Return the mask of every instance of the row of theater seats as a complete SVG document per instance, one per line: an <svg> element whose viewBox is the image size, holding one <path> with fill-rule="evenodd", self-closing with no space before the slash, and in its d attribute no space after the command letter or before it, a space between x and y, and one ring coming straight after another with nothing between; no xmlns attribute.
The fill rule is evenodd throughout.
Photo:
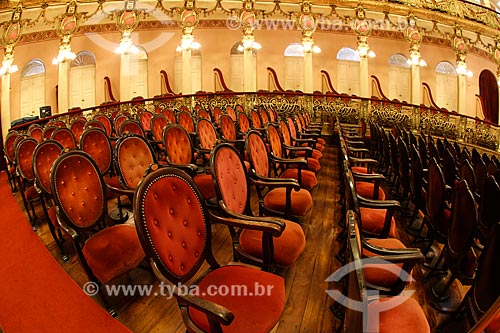
<svg viewBox="0 0 500 333"><path fill-rule="evenodd" d="M62 122L49 122L39 138L33 136L35 125L26 134L11 132L6 141L6 153L14 169L13 178L20 190L31 224L36 227L34 199L40 200L52 234L65 258L63 243L70 235L76 252L89 279L99 285L108 283L126 272L139 267L145 258L149 259L158 278L172 284L189 282L206 260L211 269L198 284L202 291L214 285L255 287L256 283L272 287L272 293L259 297L248 295L212 295L208 292L203 298L176 294L187 328L220 331L221 326L229 325L231 331L268 332L278 321L284 307L285 293L283 277L273 274L277 266L292 267L304 250L307 242L299 220L313 208L311 191L317 184L316 172L320 169L320 159L326 143L320 136L322 124L314 124L307 113L299 113L282 120L271 118L256 126L257 118L248 121L249 127L246 131L234 121L229 112L220 115L218 124L211 121L211 115L202 116L202 109L191 112L182 109L162 126L155 120L166 118L164 110L151 117L147 128L144 121L148 111L139 112L135 119L127 118L120 125L118 120L128 114L117 114L113 121L101 113L86 121L80 116L68 127ZM259 266L261 270L242 265L219 266L211 251L211 223L227 224L233 240L234 260ZM112 197L122 198L126 194L132 203L135 226L108 219L108 200ZM250 195L255 187L259 201L259 208L256 216L250 206ZM98 297L111 314L116 314L100 287ZM184 113L188 115L194 126L191 131L182 121ZM75 133L73 125L78 122L84 122L81 134ZM224 136L227 128L234 136L232 140ZM137 125L137 133L132 126L122 129L127 123ZM260 121L263 110L257 110ZM54 127L49 139L47 132ZM241 111L236 117L244 118ZM118 217L124 214L120 208Z"/></svg>
<svg viewBox="0 0 500 333"><path fill-rule="evenodd" d="M428 332L429 327L423 311L414 299L406 297L404 293L411 281L411 271L415 263L424 275L423 280L436 308L443 311L441 302L447 299L450 287L457 278L463 284L472 286L454 312L436 327L436 331L445 331L460 315L467 314L465 326L476 332L482 331L493 332L499 329L500 289L497 283L500 271L493 262L499 251L500 213L496 205L500 200L500 189L496 180L498 165L495 156L480 155L474 150L471 159L467 149L443 140L426 139L423 135L417 136L401 128L385 129L371 121L369 139L358 135L360 127L336 125L340 136L339 167L343 170L344 182L343 211L341 222L345 247L338 257L345 262L354 262L354 274L350 275L347 288L352 298L367 306L365 314L369 318L362 323L371 327L378 322L381 333L397 327L399 331L418 332ZM414 237L413 248L408 248L395 237L405 231L396 229L393 211L398 210L400 216L414 208L407 231ZM384 313L380 313L386 298L371 302L366 296L369 290L402 299ZM354 324L362 315L348 307L345 314L345 322L347 326ZM424 262L425 256L430 254L432 247L441 252L430 266ZM424 217L420 227L414 228L419 211ZM375 257L385 262L374 262L366 259ZM451 173L447 183L444 169ZM399 200L386 200L390 196Z"/></svg>

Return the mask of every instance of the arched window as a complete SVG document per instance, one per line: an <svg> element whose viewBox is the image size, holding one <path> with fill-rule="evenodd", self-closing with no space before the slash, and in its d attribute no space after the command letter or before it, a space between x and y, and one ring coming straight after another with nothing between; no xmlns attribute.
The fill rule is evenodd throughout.
<svg viewBox="0 0 500 333"><path fill-rule="evenodd" d="M95 66L96 62L95 57L91 51L81 51L76 54L76 58L70 63L69 90L69 108L78 107L85 108L95 106Z"/></svg>
<svg viewBox="0 0 500 333"><path fill-rule="evenodd" d="M304 59L303 46L299 43L293 43L288 45L284 52L285 62L285 73L284 88L287 90L298 90L302 91L304 88Z"/></svg>
<svg viewBox="0 0 500 333"><path fill-rule="evenodd" d="M46 105L45 100L45 74L46 72L44 63L39 59L33 59L26 63L21 72L21 84L19 117L39 115L39 107Z"/></svg>
<svg viewBox="0 0 500 333"><path fill-rule="evenodd" d="M400 101L410 101L410 84L411 77L410 68L410 64L408 64L408 58L402 54L396 53L391 56L388 61L389 79L389 88L388 97L391 99L396 99Z"/></svg>
<svg viewBox="0 0 500 333"><path fill-rule="evenodd" d="M360 88L360 83L359 64L360 60L359 53L355 50L351 48L347 47L343 47L338 51L337 56L337 90L341 93L346 93L352 95L358 95Z"/></svg>
<svg viewBox="0 0 500 333"><path fill-rule="evenodd" d="M202 90L202 60L201 53L200 49L191 49L191 82L192 92L196 92ZM180 93L186 93L182 91L182 80L183 76L182 67L182 52L176 52L175 62L174 69L175 73L174 80L175 86L175 90Z"/></svg>
<svg viewBox="0 0 500 333"><path fill-rule="evenodd" d="M443 107L451 111L457 109L457 73L454 65L446 61L442 61L437 64L436 69L436 96L435 101L439 107Z"/></svg>
<svg viewBox="0 0 500 333"><path fill-rule="evenodd" d="M229 88L235 91L243 91L243 82L244 78L243 74L244 70L244 50L242 42L238 40L232 47L230 51L230 77ZM256 50L252 48L252 65L254 69L254 73L258 72L257 71ZM253 81L254 79L253 85L256 90L256 75L253 75Z"/></svg>

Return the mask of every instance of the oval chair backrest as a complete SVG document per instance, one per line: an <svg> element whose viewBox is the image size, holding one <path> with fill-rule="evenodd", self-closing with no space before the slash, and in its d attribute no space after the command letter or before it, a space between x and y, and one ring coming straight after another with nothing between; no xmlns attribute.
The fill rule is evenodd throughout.
<svg viewBox="0 0 500 333"><path fill-rule="evenodd" d="M254 129L257 128L262 128L262 122L259 113L256 111L251 111L251 114L252 126Z"/></svg>
<svg viewBox="0 0 500 333"><path fill-rule="evenodd" d="M297 130L295 126L295 124L292 118L288 117L290 118L287 118L288 127L290 134L292 138L297 138Z"/></svg>
<svg viewBox="0 0 500 333"><path fill-rule="evenodd" d="M59 209L59 214L67 224L73 228L78 229L82 229L91 228L101 221L106 212L106 189L104 181L97 166L91 157L86 152L74 150L64 153L55 160L51 172L51 189L55 202Z"/></svg>
<svg viewBox="0 0 500 333"><path fill-rule="evenodd" d="M151 124L150 126L153 137L155 141L162 141L163 129L168 125L169 121L166 117L160 114L161 115L155 115L151 120Z"/></svg>
<svg viewBox="0 0 500 333"><path fill-rule="evenodd" d="M218 123L219 121L219 119L222 114L222 112L220 108L219 107L215 107L213 110L213 116L212 118L215 123Z"/></svg>
<svg viewBox="0 0 500 333"><path fill-rule="evenodd" d="M178 123L189 133L194 133L195 131L195 126L194 121L190 113L186 112L187 111L183 111L178 114Z"/></svg>
<svg viewBox="0 0 500 333"><path fill-rule="evenodd" d="M152 258L158 271L173 283L184 282L192 278L204 261L210 251L211 228L208 218L208 213L202 196L192 179L185 173L178 169L168 167L156 170L147 175L137 189L134 202L134 214L136 226L140 241L147 257Z"/></svg>
<svg viewBox="0 0 500 333"><path fill-rule="evenodd" d="M434 218L438 217L442 210L444 205L445 195L445 185L444 176L440 166L437 162L435 158L432 158L429 165L429 182L428 180L429 186L427 194L427 201L426 201L428 213L432 221Z"/></svg>
<svg viewBox="0 0 500 333"><path fill-rule="evenodd" d="M227 105L226 110L227 115L229 115L233 121L237 121L237 119L236 112L234 108L230 106L228 106Z"/></svg>
<svg viewBox="0 0 500 333"><path fill-rule="evenodd" d="M71 124L71 130L74 136L76 141L79 142L80 140L80 138L85 128L85 125L86 121L81 120L83 119L78 119Z"/></svg>
<svg viewBox="0 0 500 333"><path fill-rule="evenodd" d="M51 137L53 133L58 127L54 126L50 126L48 125L44 128L43 133L43 139L51 139Z"/></svg>
<svg viewBox="0 0 500 333"><path fill-rule="evenodd" d="M487 168L481 158L474 166L474 172L476 180L476 184L475 191L479 194L481 194L483 190L484 182L487 176Z"/></svg>
<svg viewBox="0 0 500 333"><path fill-rule="evenodd" d="M270 169L269 162L269 158L265 144L262 138L258 132L251 130L247 135L245 142L245 148L249 157L251 164L255 171L258 176L268 177Z"/></svg>
<svg viewBox="0 0 500 333"><path fill-rule="evenodd" d="M238 114L238 119L239 129L242 133L246 134L250 129L250 125L249 120L246 114L242 112L241 112L239 113Z"/></svg>
<svg viewBox="0 0 500 333"><path fill-rule="evenodd" d="M93 128L99 128L106 132L106 129L103 123L98 120L94 119L90 120L85 123L84 129Z"/></svg>
<svg viewBox="0 0 500 333"><path fill-rule="evenodd" d="M38 187L46 194L51 194L50 175L51 169L56 159L60 156L63 149L62 145L58 142L54 140L46 140L38 144L34 151L33 156L33 166L35 178L37 182Z"/></svg>
<svg viewBox="0 0 500 333"><path fill-rule="evenodd" d="M274 125L269 125L267 128L267 139L271 147L271 152L277 157L282 158L283 154L281 138L277 129Z"/></svg>
<svg viewBox="0 0 500 333"><path fill-rule="evenodd" d="M206 119L199 119L197 126L197 134L200 146L205 149L211 150L216 145L217 141L217 135L215 129L210 121Z"/></svg>
<svg viewBox="0 0 500 333"><path fill-rule="evenodd" d="M83 133L80 139L80 149L86 152L93 158L97 165L102 175L106 174L110 169L112 164L113 158L113 152L111 144L109 139L103 129L97 128L87 128Z"/></svg>
<svg viewBox="0 0 500 333"><path fill-rule="evenodd" d="M128 132L128 133L135 134L140 136L144 136L144 131L139 122L138 122L134 120L128 119L124 121L123 121L119 128L118 135L121 136Z"/></svg>
<svg viewBox="0 0 500 333"><path fill-rule="evenodd" d="M473 168L469 160L466 159L462 164L460 170L460 178L466 181L470 189L474 190L475 188L475 177Z"/></svg>
<svg viewBox="0 0 500 333"><path fill-rule="evenodd" d="M211 118L210 119L210 114L205 110L204 109L200 109L198 112L198 118L201 119L205 119L210 120Z"/></svg>
<svg viewBox="0 0 500 333"><path fill-rule="evenodd" d="M14 163L15 159L15 148L14 144L19 135L20 134L16 131L10 131L7 136L5 140L4 148L5 154L10 163Z"/></svg>
<svg viewBox="0 0 500 333"><path fill-rule="evenodd" d="M131 134L120 138L115 147L114 160L116 168L118 171L120 183L124 188L131 189L135 189L143 177L146 170L151 164L155 163L154 154L151 148L145 138L137 135Z"/></svg>
<svg viewBox="0 0 500 333"><path fill-rule="evenodd" d="M58 128L52 133L51 138L53 140L57 141L65 148L76 149L76 143L75 138L73 134L70 129L66 128Z"/></svg>
<svg viewBox="0 0 500 333"><path fill-rule="evenodd" d="M259 110L259 114L262 122L262 126L267 126L270 120L268 112L263 108L262 108L260 109Z"/></svg>
<svg viewBox="0 0 500 333"><path fill-rule="evenodd" d="M164 129L163 136L163 145L164 145L167 157L169 163L180 164L188 164L192 163L193 159L193 155L192 146L189 135L185 129L181 125L177 124L170 124Z"/></svg>
<svg viewBox="0 0 500 333"><path fill-rule="evenodd" d="M176 119L175 112L171 109L166 108L161 112L170 123L175 123L176 121Z"/></svg>
<svg viewBox="0 0 500 333"><path fill-rule="evenodd" d="M220 118L220 127L221 133L223 138L227 140L237 140L235 124L231 117L228 115L222 115Z"/></svg>
<svg viewBox="0 0 500 333"><path fill-rule="evenodd" d="M34 179L34 174L32 160L34 151L38 143L36 140L30 137L26 137L20 141L16 148L15 159L17 168L22 178L23 178L29 181Z"/></svg>
<svg viewBox="0 0 500 333"><path fill-rule="evenodd" d="M212 175L216 185L216 190L218 199L223 201L225 205L229 210L239 214L244 214L247 208L248 200L248 188L246 168L235 148L229 144L225 143L215 148L211 157Z"/></svg>
<svg viewBox="0 0 500 333"><path fill-rule="evenodd" d="M33 125L32 124L28 130L28 135L36 140L40 143L43 139L43 128L40 126L36 124Z"/></svg>
<svg viewBox="0 0 500 333"><path fill-rule="evenodd" d="M112 130L112 125L111 121L108 116L104 115L105 114L95 115L94 119L97 120L103 124L105 130L107 135L110 136L111 136Z"/></svg>
<svg viewBox="0 0 500 333"><path fill-rule="evenodd" d="M484 184L483 193L480 204L479 209L479 223L483 226L488 230L500 221L500 210L498 207L500 200L500 187L494 176L488 176L485 180Z"/></svg>
<svg viewBox="0 0 500 333"><path fill-rule="evenodd" d="M50 126L61 127L66 127L66 125L64 121L60 120L51 120L53 121L48 121L50 122L46 125Z"/></svg>
<svg viewBox="0 0 500 333"><path fill-rule="evenodd" d="M126 120L130 119L130 117L128 115L124 114L118 114L114 120L114 129L115 133L119 134L119 129L122 123Z"/></svg>
<svg viewBox="0 0 500 333"><path fill-rule="evenodd" d="M282 120L281 122L280 120L280 130L282 135L283 141L283 143L288 146L292 146L293 145L292 142L289 129L286 122Z"/></svg>
<svg viewBox="0 0 500 333"><path fill-rule="evenodd" d="M151 128L151 119L153 118L153 114L151 112L147 111L142 111L140 114L140 120L142 127L145 131L149 131Z"/></svg>

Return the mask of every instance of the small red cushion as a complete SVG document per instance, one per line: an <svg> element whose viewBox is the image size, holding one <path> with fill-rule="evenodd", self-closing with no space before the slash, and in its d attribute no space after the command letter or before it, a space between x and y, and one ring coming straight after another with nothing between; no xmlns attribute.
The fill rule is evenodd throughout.
<svg viewBox="0 0 500 333"><path fill-rule="evenodd" d="M323 155L319 150L315 149L314 148L311 157L317 160L321 159ZM294 154L298 157L303 157L307 154L303 151L299 151Z"/></svg>
<svg viewBox="0 0 500 333"><path fill-rule="evenodd" d="M305 249L306 239L301 226L294 222L288 221L284 221L286 226L281 236L273 239L274 249L274 262L287 267L294 265L296 261ZM253 256L261 259L263 258L262 247L262 231L245 229L240 235L239 240L242 250Z"/></svg>
<svg viewBox="0 0 500 333"><path fill-rule="evenodd" d="M215 189L214 184L212 180L212 176L209 174L197 174L193 179L194 181L198 187L204 199L209 199L215 196Z"/></svg>
<svg viewBox="0 0 500 333"><path fill-rule="evenodd" d="M100 282L105 283L122 274L132 269L136 268L145 257L143 250L139 241L135 227L128 225L116 225L107 228L97 233L87 240L83 248L83 254L89 266L96 277Z"/></svg>
<svg viewBox="0 0 500 333"><path fill-rule="evenodd" d="M354 166L352 167L351 168L352 172L360 173L365 174L369 173L368 172L368 168L366 167Z"/></svg>
<svg viewBox="0 0 500 333"><path fill-rule="evenodd" d="M321 166L318 160L314 158L307 158L307 169L314 172L318 172L321 168Z"/></svg>
<svg viewBox="0 0 500 333"><path fill-rule="evenodd" d="M317 139L317 142L322 145L325 146L326 144L326 143L325 139L324 139L320 137L320 138Z"/></svg>
<svg viewBox="0 0 500 333"><path fill-rule="evenodd" d="M367 332L394 333L428 333L431 331L425 315L418 302L413 298L409 298L404 301L400 298L404 296L396 296L398 297L384 298L372 302L368 304L368 311L369 315ZM377 320L373 320L375 315L379 315L378 327L376 327ZM395 302L394 307L387 304L388 301ZM398 301L403 303L396 305Z"/></svg>
<svg viewBox="0 0 500 333"><path fill-rule="evenodd" d="M486 330L487 333L495 333L500 332L500 313L497 313L496 315L491 321Z"/></svg>
<svg viewBox="0 0 500 333"><path fill-rule="evenodd" d="M39 197L39 194L34 186L33 185L28 188L27 188L25 192L25 196L26 200L33 200Z"/></svg>
<svg viewBox="0 0 500 333"><path fill-rule="evenodd" d="M383 267L390 265L388 264L365 264L363 267L366 281L377 286L390 287L396 283L400 274L402 268L402 264L391 264L391 268L396 273L394 273ZM402 242L395 238L389 238L383 239L373 238L366 241L375 246L390 249L404 249L407 247ZM370 257L377 256L377 255L363 248L363 256Z"/></svg>
<svg viewBox="0 0 500 333"><path fill-rule="evenodd" d="M316 176L313 171L305 170L301 170L301 187L302 187L309 190L313 189L318 183ZM280 178L290 178L298 180L298 170L299 169L289 168L280 174Z"/></svg>
<svg viewBox="0 0 500 333"><path fill-rule="evenodd" d="M224 332L269 332L277 323L283 310L285 301L285 287L283 278L273 274L248 267L240 266L225 266L207 274L199 284L199 294L201 298L209 300L225 307L234 314L234 321L228 326L222 326ZM193 308L189 308L189 315L196 325L206 332L210 331L207 318L205 314ZM227 289L231 290L231 286L238 286L234 294L223 292ZM240 292L239 297L237 291L247 288L247 296ZM216 286L221 286L218 293L212 290L217 290Z"/></svg>
<svg viewBox="0 0 500 333"><path fill-rule="evenodd" d="M376 234L380 234L384 226L385 216L388 210L384 209L376 209L372 208L360 207L360 211L363 231L364 231ZM392 217L390 229L388 236L395 237L396 225L394 217Z"/></svg>
<svg viewBox="0 0 500 333"><path fill-rule="evenodd" d="M378 196L376 199L374 196L374 190L375 184L367 182L362 182L358 181L354 184L356 184L356 192L361 196L370 199L385 200L386 196L386 195L382 188L380 187L379 186L378 192Z"/></svg>
<svg viewBox="0 0 500 333"><path fill-rule="evenodd" d="M291 190L291 214L295 216L304 216L313 206L312 197L308 190L303 189L298 190L300 191ZM272 190L268 193L264 199L264 206L271 209L282 212L285 212L286 204L286 188L277 188Z"/></svg>

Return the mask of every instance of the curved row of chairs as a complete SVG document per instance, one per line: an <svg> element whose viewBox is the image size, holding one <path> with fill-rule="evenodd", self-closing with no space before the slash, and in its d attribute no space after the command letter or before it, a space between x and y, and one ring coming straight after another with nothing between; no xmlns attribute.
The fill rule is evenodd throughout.
<svg viewBox="0 0 500 333"><path fill-rule="evenodd" d="M386 130L372 121L370 127L371 138L356 135L360 128L338 126L340 137L339 162L343 163L345 196L341 221L345 231L343 235L347 240L342 258L348 257L352 260L357 256L370 257L371 253L376 253L393 262L394 248L401 252L397 256L403 260L403 272L411 272L411 264L419 263L422 270L427 272L424 281L434 281L434 277L444 277L445 284L427 283L437 309L441 307L439 302L446 298L448 289L457 278L462 284L473 285L452 317L466 311L469 326L482 325L493 327L496 323L495 316L488 312L498 312L498 306L492 307L500 295L498 286L494 285L492 277L498 278L499 272L497 268L483 263L491 260L498 253L495 234L500 220L500 213L494 203L500 202L500 189L498 185L498 161L495 156L481 155L474 149L470 155L467 148L442 140L418 136L399 128ZM385 238L396 236L391 208L403 212L412 208L410 227L406 230L416 237L415 245L428 244L421 249L406 249L396 238ZM396 285L400 288L391 288L372 282L371 265L364 269L364 279L355 281L355 286L387 292L394 296L400 293L404 284L401 277ZM427 254L435 242L442 245L442 249L431 267L424 263L422 253ZM367 243L377 241L385 251L374 252ZM415 229L414 224L419 211L424 217L421 227ZM355 223L359 240L352 239L353 232L349 227ZM380 190L378 182L387 179L384 188L391 193ZM370 210L387 208L385 214L376 214ZM421 317L416 306L412 305L414 316ZM379 200L390 196L396 197L399 201ZM438 325L437 330L445 329L449 321ZM385 274L379 274L375 275L379 283ZM355 250L352 245L355 240L360 244ZM426 331L426 325L421 321L422 331ZM366 241L364 237L379 237ZM418 331L414 326L411 331ZM346 317L354 315L350 312ZM384 282L392 280L385 278Z"/></svg>
<svg viewBox="0 0 500 333"><path fill-rule="evenodd" d="M32 224L36 227L36 217L33 205L35 198L41 200L44 214L58 246L63 251L63 242L70 236L81 263L90 280L98 284L105 284L126 272L142 265L144 258L150 259L157 277L173 283L186 283L206 260L212 269L199 283L201 289L213 284L254 286L255 282L274 287L272 294L253 299L232 296L199 299L176 294L188 330L221 331L221 325L232 331L268 331L276 324L283 309L285 293L283 279L273 273L277 266L292 267L306 247L305 235L298 221L312 209L313 204L310 192L317 184L316 172L320 170L320 161L325 144L320 135L321 125L312 123L306 114L284 120L268 121L265 126L248 129L244 137L236 135L231 139L224 139L224 130L238 134L238 128L229 114L221 115L217 126L206 118L197 119L194 136L180 121L183 114L188 113L191 119L196 119L185 110L179 112L177 122L166 121L163 126L152 119L163 119L160 113L151 118L149 130L136 120L126 118L119 128L128 122L138 124L143 132L137 133L128 130L120 134L115 125L109 130L102 115L86 121L78 141L71 128L59 123L47 139L44 134L54 123L46 125L39 142L35 137L20 133L10 132L5 146L13 155L14 174ZM233 239L234 260L261 266L261 271L241 265L219 266L211 253L210 223L226 224ZM126 194L132 203L136 227L108 219L107 202L111 197L120 198ZM250 206L250 195L255 187L259 200L259 208L255 215ZM116 314L101 291L98 296L110 313ZM84 120L78 117L71 125ZM257 313L260 321L252 320ZM160 138L154 132L161 132Z"/></svg>

